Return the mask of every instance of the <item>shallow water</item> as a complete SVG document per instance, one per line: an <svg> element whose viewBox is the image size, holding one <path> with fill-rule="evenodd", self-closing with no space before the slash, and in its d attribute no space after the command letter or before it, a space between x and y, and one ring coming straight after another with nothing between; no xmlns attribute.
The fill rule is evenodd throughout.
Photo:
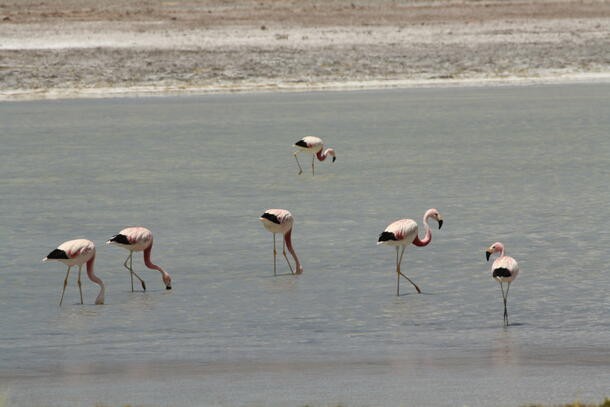
<svg viewBox="0 0 610 407"><path fill-rule="evenodd" d="M282 406L344 404L350 406L434 405L511 406L534 402L597 401L610 394L610 309L607 249L609 245L610 85L571 85L493 88L429 89L327 93L226 95L190 97L4 103L0 105L2 241L0 248L0 392L11 406L92 406L98 403L161 406ZM429 207L438 208L446 220L442 230L433 228L433 242L425 248L408 247L402 269L425 291L420 296L404 281L400 298L395 296L394 251L375 244L378 234L393 220L408 217L418 220ZM93 306L98 287L84 277L85 305L81 307L73 273L62 308L57 306L66 269L60 264L39 261L60 243L81 236L98 244L96 271L107 285L106 306ZM134 256L135 269L146 280L150 291L131 293L128 274L121 266L127 251L102 243L125 226L144 225L156 233L152 259L172 273L174 290L165 291L159 273L144 269L141 256ZM295 216L294 244L305 270L301 276L272 276L272 239L257 219L266 208L288 208ZM520 263L521 274L510 290L509 309L512 326L503 328L501 294L484 258L484 249L499 239ZM291 144L305 135L318 135L337 150L337 162L318 162L312 179L306 155L300 158L306 173L297 177ZM289 271L281 256L277 257L280 272Z"/></svg>

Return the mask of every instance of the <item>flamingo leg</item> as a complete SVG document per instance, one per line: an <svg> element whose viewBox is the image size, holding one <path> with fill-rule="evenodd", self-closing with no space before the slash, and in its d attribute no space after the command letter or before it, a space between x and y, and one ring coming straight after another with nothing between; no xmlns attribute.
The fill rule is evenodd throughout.
<svg viewBox="0 0 610 407"><path fill-rule="evenodd" d="M303 171L301 167L297 156L298 152L295 152L294 155L296 161L299 169L298 175L302 174Z"/></svg>
<svg viewBox="0 0 610 407"><path fill-rule="evenodd" d="M274 276L276 276L277 275L276 270L276 258L277 254L276 247L276 235L277 234L273 233L273 256L274 254L273 261L273 266Z"/></svg>
<svg viewBox="0 0 610 407"><path fill-rule="evenodd" d="M145 283L133 270L133 251L130 251L130 253L123 265L130 272L131 282L131 286L132 292L134 291L133 282L133 278L134 276L139 279L142 285L144 292L146 289ZM127 264L129 261L129 267Z"/></svg>
<svg viewBox="0 0 610 407"><path fill-rule="evenodd" d="M290 270L292 275L294 275L294 272L290 262L286 254L285 247L285 241L283 241L283 255L285 258L288 264Z"/></svg>
<svg viewBox="0 0 610 407"><path fill-rule="evenodd" d="M400 247L396 246L396 263L397 281L397 291L396 295L399 296L400 275L399 270L399 248Z"/></svg>
<svg viewBox="0 0 610 407"><path fill-rule="evenodd" d="M81 304L83 304L83 300L81 284L81 277L82 265L79 265L78 278L77 282L79 289L80 296L81 302Z"/></svg>
<svg viewBox="0 0 610 407"><path fill-rule="evenodd" d="M315 155L312 155L312 176L315 176L314 169Z"/></svg>
<svg viewBox="0 0 610 407"><path fill-rule="evenodd" d="M401 253L400 258L398 262L398 268L397 272L411 283L416 289L418 293L421 293L421 291L419 287L409 278L400 271L400 267L405 249L406 246L403 246Z"/></svg>
<svg viewBox="0 0 610 407"><path fill-rule="evenodd" d="M68 266L67 271L67 273L64 281L62 294L61 297L60 301L59 306L61 306L63 301L65 291L67 284L69 274L71 267L72 266Z"/></svg>
<svg viewBox="0 0 610 407"><path fill-rule="evenodd" d="M504 320L504 325L507 326L508 326L508 322L507 305L507 292L505 293L503 286L503 282L500 281L500 286L502 293L504 308L504 316L503 314Z"/></svg>
<svg viewBox="0 0 610 407"><path fill-rule="evenodd" d="M508 294L510 287L510 283L511 285L510 281L507 285L506 295L505 298L504 302L505 308L505 312L506 324L508 327L509 323L509 319L507 310L507 306Z"/></svg>

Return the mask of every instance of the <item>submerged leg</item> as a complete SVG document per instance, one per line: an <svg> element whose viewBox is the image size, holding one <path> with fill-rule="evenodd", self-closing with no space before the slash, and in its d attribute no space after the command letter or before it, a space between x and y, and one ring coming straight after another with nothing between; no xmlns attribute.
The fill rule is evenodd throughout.
<svg viewBox="0 0 610 407"><path fill-rule="evenodd" d="M296 161L299 169L298 175L302 174L302 172L303 172L301 167L297 156L298 152L295 152L294 155Z"/></svg>
<svg viewBox="0 0 610 407"><path fill-rule="evenodd" d="M79 289L80 294L81 304L83 304L83 300L81 284L81 277L82 265L79 265L78 278L77 282Z"/></svg>
<svg viewBox="0 0 610 407"><path fill-rule="evenodd" d="M416 289L418 293L421 293L421 291L419 287L409 278L400 271L400 267L405 249L406 246L403 246L399 260L398 265L398 273L410 282Z"/></svg>
<svg viewBox="0 0 610 407"><path fill-rule="evenodd" d="M285 247L285 240L283 240L283 255L285 258L288 264L290 270L293 275L294 275L294 272L290 262L286 254Z"/></svg>
<svg viewBox="0 0 610 407"><path fill-rule="evenodd" d="M276 257L277 253L276 248L276 244L275 233L272 233L273 237L273 266L274 276L276 276L277 275L276 270Z"/></svg>
<svg viewBox="0 0 610 407"><path fill-rule="evenodd" d="M64 281L62 294L61 297L60 301L59 306L61 306L63 301L65 291L67 284L69 274L71 267L72 266L68 266L67 271L67 273Z"/></svg>
<svg viewBox="0 0 610 407"><path fill-rule="evenodd" d="M316 175L314 173L314 169L315 155L312 155L312 176Z"/></svg>

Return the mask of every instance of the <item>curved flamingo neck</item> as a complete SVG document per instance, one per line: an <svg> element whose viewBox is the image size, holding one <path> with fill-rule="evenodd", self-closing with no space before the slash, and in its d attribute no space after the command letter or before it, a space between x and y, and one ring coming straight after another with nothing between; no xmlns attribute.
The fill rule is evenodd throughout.
<svg viewBox="0 0 610 407"><path fill-rule="evenodd" d="M293 248L291 240L291 235L292 229L289 229L284 235L284 240L289 251L293 257L295 261L296 265L296 274L301 274L303 271L302 267L294 249Z"/></svg>
<svg viewBox="0 0 610 407"><path fill-rule="evenodd" d="M421 241L417 235L415 239L414 238L413 244L421 247L426 246L431 242L432 238L431 233L431 229L428 222L428 217L429 219L430 215L427 211L423 218L423 222L425 229L425 235L424 237Z"/></svg>
<svg viewBox="0 0 610 407"><path fill-rule="evenodd" d="M168 274L168 273L164 271L161 267L151 262L151 253L153 244L151 241L151 244L145 249L143 254L144 256L144 262L146 266L150 269L154 269L159 271L164 277L169 275Z"/></svg>
<svg viewBox="0 0 610 407"><path fill-rule="evenodd" d="M496 246L496 252L500 252L500 257L506 256L505 255L505 249L503 244L501 243L497 243Z"/></svg>
<svg viewBox="0 0 610 407"><path fill-rule="evenodd" d="M329 148L325 150L321 149L316 153L316 157L317 157L319 161L324 161L327 157L329 155L334 156L335 154L333 149L331 148Z"/></svg>
<svg viewBox="0 0 610 407"><path fill-rule="evenodd" d="M104 304L105 287L101 279L95 275L94 271L94 267L95 255L87 262L87 274L90 280L100 286L100 291L95 301L95 304Z"/></svg>

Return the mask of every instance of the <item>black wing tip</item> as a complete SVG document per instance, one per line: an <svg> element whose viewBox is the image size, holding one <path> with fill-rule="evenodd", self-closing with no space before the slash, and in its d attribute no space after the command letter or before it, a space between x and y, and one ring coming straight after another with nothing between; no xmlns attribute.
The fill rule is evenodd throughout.
<svg viewBox="0 0 610 407"><path fill-rule="evenodd" d="M304 148L308 147L307 143L303 140L302 139L298 141L295 144L295 146L306 147Z"/></svg>
<svg viewBox="0 0 610 407"><path fill-rule="evenodd" d="M492 273L493 278L500 277L511 277L511 273L508 269L500 267L493 270L493 275Z"/></svg>
<svg viewBox="0 0 610 407"><path fill-rule="evenodd" d="M56 249L47 255L47 259L69 259L65 251L58 249Z"/></svg>
<svg viewBox="0 0 610 407"><path fill-rule="evenodd" d="M391 241L396 241L397 239L394 233L385 231L381 233L379 237L378 242Z"/></svg>
<svg viewBox="0 0 610 407"><path fill-rule="evenodd" d="M113 242L121 244L127 244L127 245L131 244L126 236L121 234L117 234L109 240L109 242Z"/></svg>
<svg viewBox="0 0 610 407"><path fill-rule="evenodd" d="M266 212L261 215L261 218L267 219L272 222L278 224L280 224L280 222L276 215L269 213Z"/></svg>

